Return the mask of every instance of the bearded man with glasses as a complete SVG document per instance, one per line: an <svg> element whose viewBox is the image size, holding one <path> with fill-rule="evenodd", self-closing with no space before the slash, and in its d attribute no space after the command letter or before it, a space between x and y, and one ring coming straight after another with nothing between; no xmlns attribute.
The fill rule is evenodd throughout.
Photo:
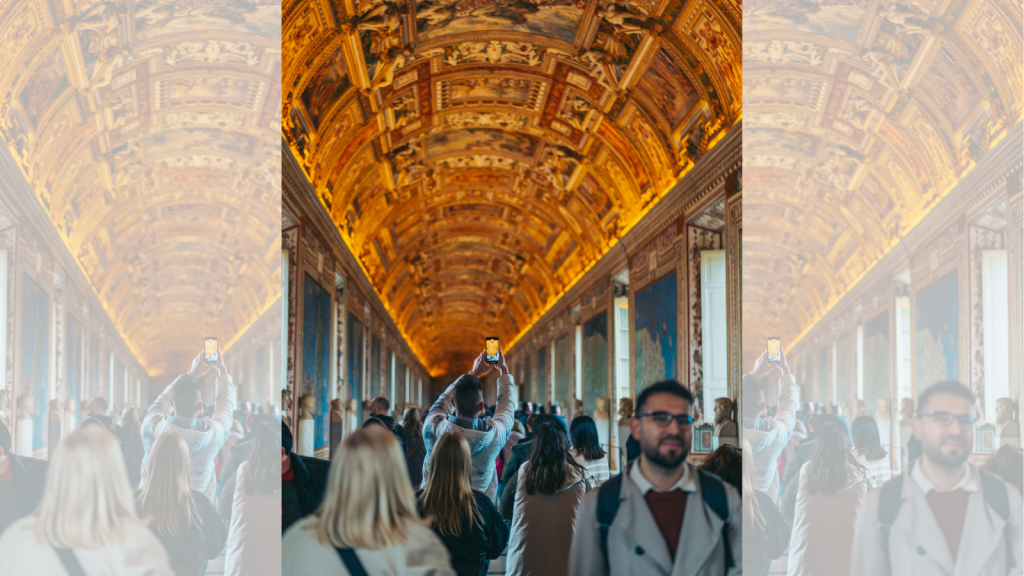
<svg viewBox="0 0 1024 576"><path fill-rule="evenodd" d="M630 423L631 435L640 443L641 455L627 465L627 469L587 494L579 509L570 558L570 574L574 576L685 574L696 576L718 576L741 573L742 552L741 539L742 525L741 502L737 490L712 473L697 469L686 461L693 438L692 395L688 389L675 381L662 381L648 387L637 397L636 410Z"/></svg>
<svg viewBox="0 0 1024 576"><path fill-rule="evenodd" d="M1007 574L1022 575L1022 553L1024 542L1022 499L1018 491L997 476L977 468L967 461L974 444L973 393L961 383L950 380L933 385L920 393L916 415L912 421L913 437L921 443L922 455L909 466L909 473L895 478L867 495L857 519L851 569L852 576L941 575L1003 576Z"/></svg>

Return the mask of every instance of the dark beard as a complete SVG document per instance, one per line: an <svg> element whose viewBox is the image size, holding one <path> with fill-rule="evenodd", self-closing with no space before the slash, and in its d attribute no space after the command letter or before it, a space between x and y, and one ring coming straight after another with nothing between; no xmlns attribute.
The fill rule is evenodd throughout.
<svg viewBox="0 0 1024 576"><path fill-rule="evenodd" d="M642 446L642 450L643 454L648 461L664 469L675 469L687 458L689 451L688 445L680 440L683 447L678 458L670 458L660 453L657 446L650 450L647 446Z"/></svg>
<svg viewBox="0 0 1024 576"><path fill-rule="evenodd" d="M968 458L971 452L967 448L966 439L964 439L964 444L965 448L961 457L948 456L942 453L941 449L937 449L933 451L925 450L925 452L931 461L945 468L951 469L955 469L961 466Z"/></svg>

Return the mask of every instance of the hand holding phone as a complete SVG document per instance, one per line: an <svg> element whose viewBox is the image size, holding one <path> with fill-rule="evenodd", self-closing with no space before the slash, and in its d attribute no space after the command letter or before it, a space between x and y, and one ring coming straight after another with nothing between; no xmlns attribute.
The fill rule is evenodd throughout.
<svg viewBox="0 0 1024 576"><path fill-rule="evenodd" d="M219 357L218 341L217 337L206 337L204 340L204 348L203 359L205 363L214 365L218 363Z"/></svg>
<svg viewBox="0 0 1024 576"><path fill-rule="evenodd" d="M781 338L776 336L777 337L768 337L767 342L767 360L769 363L776 364L780 362L781 358Z"/></svg>
<svg viewBox="0 0 1024 576"><path fill-rule="evenodd" d="M489 364L497 364L499 359L499 350L500 346L498 337L486 337L485 342L486 362Z"/></svg>

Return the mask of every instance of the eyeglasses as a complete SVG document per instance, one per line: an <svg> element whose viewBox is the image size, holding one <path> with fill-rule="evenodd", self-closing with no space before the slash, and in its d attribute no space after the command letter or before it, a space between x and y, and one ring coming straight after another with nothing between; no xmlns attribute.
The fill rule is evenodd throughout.
<svg viewBox="0 0 1024 576"><path fill-rule="evenodd" d="M921 417L930 417L938 424L943 427L949 427L955 419L963 428L975 422L975 417L970 415L964 414L956 415L949 412L941 411L943 412L932 412L921 414Z"/></svg>
<svg viewBox="0 0 1024 576"><path fill-rule="evenodd" d="M688 414L680 414L676 415L663 411L657 411L653 412L645 412L638 415L641 417L650 417L654 423L660 427L667 427L673 419L680 427L691 425L694 421L694 417Z"/></svg>

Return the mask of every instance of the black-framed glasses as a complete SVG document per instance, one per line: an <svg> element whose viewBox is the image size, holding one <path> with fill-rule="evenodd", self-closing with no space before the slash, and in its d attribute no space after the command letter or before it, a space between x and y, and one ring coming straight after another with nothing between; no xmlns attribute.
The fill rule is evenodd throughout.
<svg viewBox="0 0 1024 576"><path fill-rule="evenodd" d="M975 417L967 414L961 414L957 415L949 412L941 411L939 412L934 412L924 413L919 416L933 419L938 424L943 427L947 427L951 425L955 419L962 427L969 426L975 422Z"/></svg>
<svg viewBox="0 0 1024 576"><path fill-rule="evenodd" d="M660 427L666 427L674 419L680 427L690 425L694 422L694 417L689 414L673 414L663 411L653 411L639 414L640 417L649 417L654 423Z"/></svg>

